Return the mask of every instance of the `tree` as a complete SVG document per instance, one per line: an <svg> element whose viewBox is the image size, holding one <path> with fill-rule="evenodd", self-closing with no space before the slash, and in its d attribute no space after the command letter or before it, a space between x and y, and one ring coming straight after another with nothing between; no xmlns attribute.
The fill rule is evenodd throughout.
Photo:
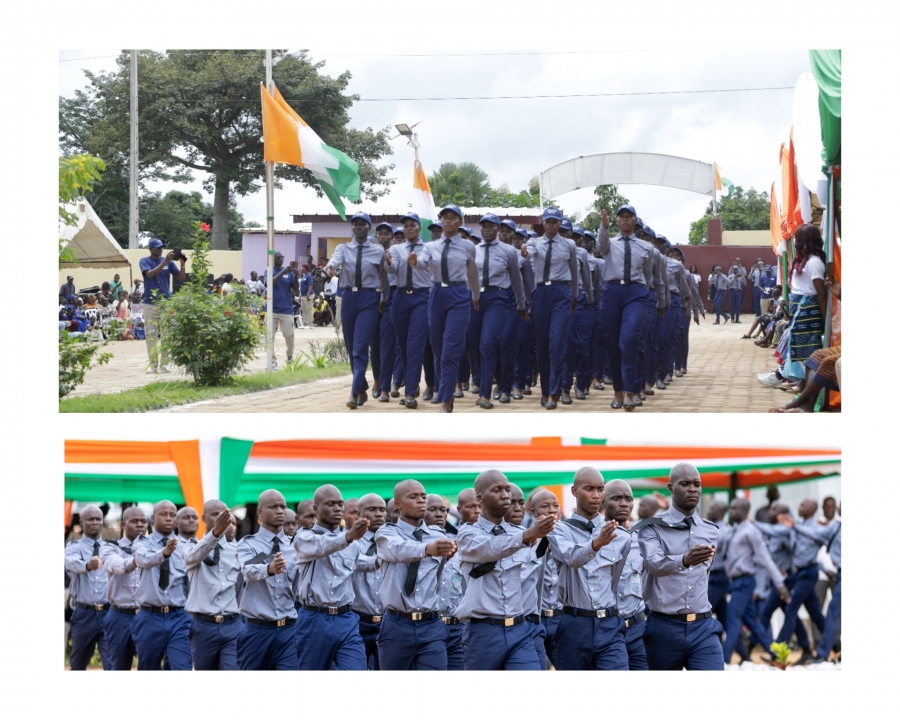
<svg viewBox="0 0 900 720"><path fill-rule="evenodd" d="M733 195L729 198L721 198L717 205L718 216L722 221L722 230L768 230L770 226L770 202L768 193L764 191L760 192L752 188L746 191L740 186L735 186ZM693 245L707 244L707 222L713 215L713 204L711 200L704 216L691 224L689 235L689 242Z"/></svg>
<svg viewBox="0 0 900 720"><path fill-rule="evenodd" d="M437 208L452 203L462 206L475 207L486 206L491 190L487 173L476 164L469 162L453 163L444 163L428 179Z"/></svg>
<svg viewBox="0 0 900 720"><path fill-rule="evenodd" d="M228 208L235 195L243 196L258 191L264 179L260 84L264 77L264 50L175 50L164 53L140 51L138 61L139 151L142 181L151 178L190 179L192 170L205 173L204 188L214 194L212 226L212 249L228 249ZM362 195L372 201L384 195L393 181L386 176L393 165L380 166L375 163L390 153L388 130L349 129L349 109L359 96L343 94L352 76L347 71L334 78L319 73L325 62L312 63L304 52L297 57L284 57L272 71L282 96L316 132L326 144L340 149L359 163ZM65 148L94 147L93 153L105 158L116 157L116 165L126 170L129 139L129 104L130 60L127 52L123 52L116 73L86 74L90 85L72 100L60 99L60 144ZM313 175L305 169L276 163L275 178L298 181L322 193ZM121 196L115 206L121 209Z"/></svg>
<svg viewBox="0 0 900 720"><path fill-rule="evenodd" d="M505 183L495 190L493 190L488 194L486 206L500 208L541 208L539 183L536 175L530 180L528 188L517 193L510 192L508 185Z"/></svg>
<svg viewBox="0 0 900 720"><path fill-rule="evenodd" d="M91 190L92 184L99 181L106 166L100 158L85 154L79 154L72 156L59 157L59 177L58 216L60 225L73 226L78 224L77 216L65 208ZM60 237L59 242L59 268L63 262L77 262L73 250L63 247L67 242Z"/></svg>
<svg viewBox="0 0 900 720"><path fill-rule="evenodd" d="M591 207L587 209L587 213L581 224L586 230L597 232L602 223L601 209L606 209L610 222L609 232L611 237L618 234L618 227L616 221L616 214L619 207L623 205L630 204L629 200L619 193L617 185L601 185L596 187L594 192L596 199Z"/></svg>
<svg viewBox="0 0 900 720"><path fill-rule="evenodd" d="M214 212L212 205L204 201L202 195L199 191L189 193L173 190L162 196L159 192L146 195L141 198L140 219L140 229L166 242L168 247L178 247L184 249L193 248L195 223L200 222L211 224ZM228 207L228 249L237 250L241 249L242 239L240 228L248 226L244 221L244 216L233 207ZM256 227L256 222L248 224Z"/></svg>

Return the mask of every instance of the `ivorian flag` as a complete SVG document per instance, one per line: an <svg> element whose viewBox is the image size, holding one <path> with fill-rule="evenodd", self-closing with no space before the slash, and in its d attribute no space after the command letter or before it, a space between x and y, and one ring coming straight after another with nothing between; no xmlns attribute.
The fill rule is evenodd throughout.
<svg viewBox="0 0 900 720"><path fill-rule="evenodd" d="M723 191L723 185L728 188L728 193L723 197L730 198L734 190L734 185L729 179L722 176L720 166L715 162L715 176L716 190L720 192Z"/></svg>
<svg viewBox="0 0 900 720"><path fill-rule="evenodd" d="M344 153L326 145L312 129L283 99L276 87L272 96L261 83L264 148L264 159L268 162L276 162L308 168L316 178L322 190L332 203L342 219L346 221L345 208L342 197L356 203L360 197L359 165Z"/></svg>
<svg viewBox="0 0 900 720"><path fill-rule="evenodd" d="M413 186L414 192L412 206L413 211L418 214L420 218L423 237L431 239L425 231L429 225L437 220L437 213L426 175L420 162L416 160L414 166L414 179Z"/></svg>

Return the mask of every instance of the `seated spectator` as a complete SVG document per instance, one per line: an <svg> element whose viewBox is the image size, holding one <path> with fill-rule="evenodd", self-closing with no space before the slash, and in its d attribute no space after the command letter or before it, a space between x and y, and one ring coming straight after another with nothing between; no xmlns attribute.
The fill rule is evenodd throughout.
<svg viewBox="0 0 900 720"><path fill-rule="evenodd" d="M118 294L118 298L115 306L117 318L122 321L127 321L130 315L130 304L127 293L124 290L120 290Z"/></svg>
<svg viewBox="0 0 900 720"><path fill-rule="evenodd" d="M135 279L131 292L132 297L136 296L136 295L142 299L143 293L143 284L141 279ZM139 299L138 302L142 302Z"/></svg>
<svg viewBox="0 0 900 720"><path fill-rule="evenodd" d="M87 323L84 335L86 340L89 342L102 342L104 338L100 325L99 319L89 319Z"/></svg>
<svg viewBox="0 0 900 720"><path fill-rule="evenodd" d="M83 306L83 310L98 309L100 306L94 294L88 294L87 298Z"/></svg>
<svg viewBox="0 0 900 720"><path fill-rule="evenodd" d="M224 297L233 292L232 284L234 281L233 275L230 272L222 276L221 292L220 295Z"/></svg>
<svg viewBox="0 0 900 720"><path fill-rule="evenodd" d="M101 287L101 291L98 298L98 303L100 299L105 298L108 304L112 303L114 299L114 296L109 282L104 281Z"/></svg>

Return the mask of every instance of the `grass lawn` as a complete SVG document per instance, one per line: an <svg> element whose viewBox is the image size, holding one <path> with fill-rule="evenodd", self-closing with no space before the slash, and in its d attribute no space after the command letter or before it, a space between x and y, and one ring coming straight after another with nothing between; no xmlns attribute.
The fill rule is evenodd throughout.
<svg viewBox="0 0 900 720"><path fill-rule="evenodd" d="M217 387L197 387L192 380L179 380L155 382L142 387L117 393L99 394L82 397L62 399L59 403L59 412L96 413L142 412L228 396L255 392L294 385L351 373L349 364L339 363L320 368L304 366L294 370L281 369L274 372L263 372L231 378L228 383Z"/></svg>

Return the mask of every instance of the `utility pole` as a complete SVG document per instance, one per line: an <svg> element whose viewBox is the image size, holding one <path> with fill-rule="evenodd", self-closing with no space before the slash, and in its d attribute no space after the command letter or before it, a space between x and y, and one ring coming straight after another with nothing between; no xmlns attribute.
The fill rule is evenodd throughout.
<svg viewBox="0 0 900 720"><path fill-rule="evenodd" d="M130 183L129 206L129 249L138 249L139 210L138 203L138 81L137 77L138 69L138 50L132 48L131 53L130 100Z"/></svg>
<svg viewBox="0 0 900 720"><path fill-rule="evenodd" d="M267 226L267 288L266 321L267 328L266 359L267 371L271 372L274 368L274 326L273 303L274 298L273 287L274 235L274 162L265 162L266 180ZM274 97L274 86L272 76L272 50L267 49L265 58L266 80L266 89Z"/></svg>

